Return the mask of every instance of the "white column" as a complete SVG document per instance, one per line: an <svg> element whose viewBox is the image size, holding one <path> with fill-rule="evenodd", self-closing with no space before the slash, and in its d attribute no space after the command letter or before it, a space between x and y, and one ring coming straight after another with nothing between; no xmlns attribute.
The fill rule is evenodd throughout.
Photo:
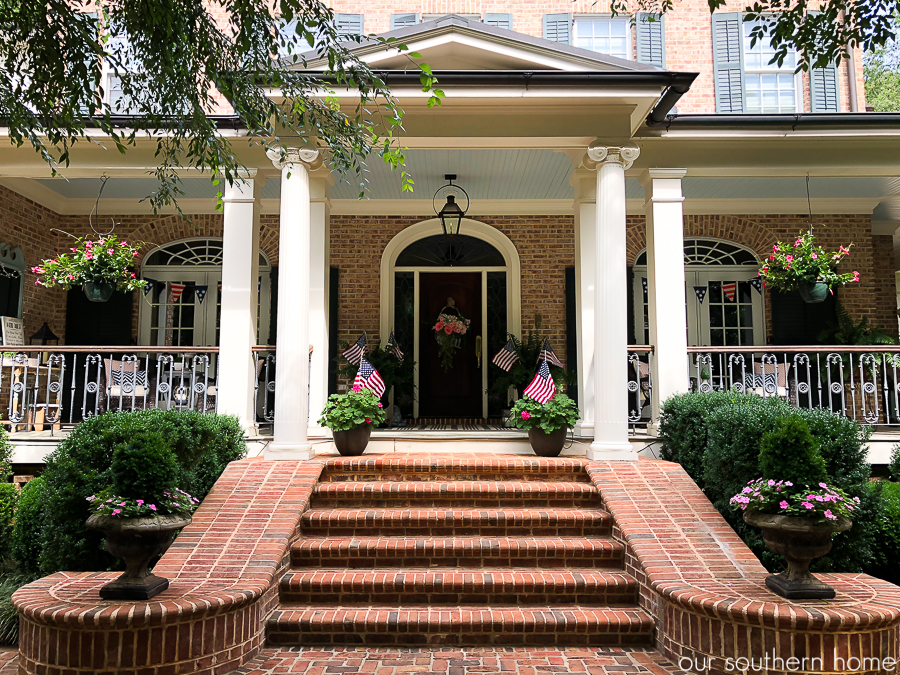
<svg viewBox="0 0 900 675"><path fill-rule="evenodd" d="M661 403L673 395L688 391L688 367L684 253L682 177L687 173L684 169L649 169L642 178L646 196L645 204L648 275L649 325L651 344L655 346L651 365L652 395L651 401L652 421L657 422Z"/></svg>
<svg viewBox="0 0 900 675"><path fill-rule="evenodd" d="M256 343L259 253L259 216L258 201L260 182L253 171L224 187L223 250L220 333L220 350L218 362L218 412L237 416L245 432L255 431L254 389L255 371L252 348Z"/></svg>
<svg viewBox="0 0 900 675"><path fill-rule="evenodd" d="M317 420L326 403L328 392L328 362L329 328L328 324L329 292L329 227L330 203L327 197L328 184L325 179L315 178L311 180L311 204L309 282L309 341L313 348L310 370L309 414L309 431L316 436L331 436L330 429L317 425Z"/></svg>
<svg viewBox="0 0 900 675"><path fill-rule="evenodd" d="M595 238L596 234L596 178L592 172L577 168L573 174L572 183L575 190L574 211L576 235L575 241L576 269L576 327L578 399L581 418L574 429L577 436L585 438L594 436L594 376L593 372L594 336Z"/></svg>
<svg viewBox="0 0 900 675"><path fill-rule="evenodd" d="M637 455L628 439L627 304L626 217L625 171L639 155L639 149L632 146L610 147L593 143L588 149L588 159L597 164L596 234L594 242L594 269L595 277L594 312L594 437L587 454L590 460L637 460Z"/></svg>
<svg viewBox="0 0 900 675"><path fill-rule="evenodd" d="M274 439L265 450L266 459L310 460L315 455L308 438L309 399L310 291L309 267L311 239L310 165L321 161L317 150L289 148L272 160L282 171L281 182L276 371Z"/></svg>

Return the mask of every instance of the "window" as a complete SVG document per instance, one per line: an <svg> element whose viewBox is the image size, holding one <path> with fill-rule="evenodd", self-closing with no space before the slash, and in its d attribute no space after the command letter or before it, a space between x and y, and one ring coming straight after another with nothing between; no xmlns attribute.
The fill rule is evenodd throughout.
<svg viewBox="0 0 900 675"><path fill-rule="evenodd" d="M118 30L113 26L106 26L111 35L106 45L106 51L114 57L117 62L114 67L109 63L104 64L104 78L105 92L104 101L110 108L111 114L127 115L139 113L139 102L132 99L123 89L121 76L125 73L133 73L138 72L140 65L134 50L131 46L127 35L124 34L124 29Z"/></svg>
<svg viewBox="0 0 900 675"><path fill-rule="evenodd" d="M281 21L279 25L279 47L281 56L293 55L312 50L308 42L297 33L298 19L293 19L289 21ZM354 35L364 36L364 14L350 14L334 13L335 24L339 39Z"/></svg>
<svg viewBox="0 0 900 675"><path fill-rule="evenodd" d="M423 14L421 18L423 22L436 20L449 15L446 13L441 14ZM481 14L458 14L458 13L454 15L466 19L478 21L481 21Z"/></svg>
<svg viewBox="0 0 900 675"><path fill-rule="evenodd" d="M792 113L800 110L797 88L798 79L794 71L797 65L797 53L790 51L781 66L776 63L771 63L776 51L771 45L767 36L752 45L752 31L758 24L754 22L743 22L745 113Z"/></svg>
<svg viewBox="0 0 900 675"><path fill-rule="evenodd" d="M24 284L25 264L22 250L5 243L0 243L0 316L8 316L18 318L22 318L22 308Z"/></svg>
<svg viewBox="0 0 900 675"><path fill-rule="evenodd" d="M574 24L574 46L624 59L631 59L631 40L630 23L627 18L576 17Z"/></svg>

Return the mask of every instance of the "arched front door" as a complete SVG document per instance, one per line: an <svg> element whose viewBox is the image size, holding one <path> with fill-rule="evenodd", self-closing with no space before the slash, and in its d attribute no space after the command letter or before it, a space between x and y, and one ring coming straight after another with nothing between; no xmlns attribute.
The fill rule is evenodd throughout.
<svg viewBox="0 0 900 675"><path fill-rule="evenodd" d="M407 352L411 347L417 365L415 376L416 395L412 412L415 418L459 418L470 419L499 417L503 401L488 396L493 374L489 368L489 358L505 344L507 332L518 333L520 328L520 286L518 257L509 239L492 227L473 221L463 221L462 234L451 239L437 233L441 230L434 220L404 229L386 248L382 264L382 342L393 329L399 345ZM437 317L449 305L472 323L448 371L442 368L434 327Z"/></svg>

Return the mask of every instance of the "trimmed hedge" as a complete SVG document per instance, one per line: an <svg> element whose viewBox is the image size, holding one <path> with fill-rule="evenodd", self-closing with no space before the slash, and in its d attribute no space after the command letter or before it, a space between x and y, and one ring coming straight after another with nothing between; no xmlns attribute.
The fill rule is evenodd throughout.
<svg viewBox="0 0 900 675"><path fill-rule="evenodd" d="M42 535L43 547L37 565L42 575L60 571L96 571L118 567L121 563L102 549L102 534L87 529L83 524L90 514L87 497L96 494L114 482L111 468L114 450L137 436L155 436L173 452L177 461L176 485L202 501L229 462L242 458L246 452L241 428L236 417L175 411L149 410L147 411L106 413L87 420L78 425L47 459L43 475L47 497L44 509Z"/></svg>
<svg viewBox="0 0 900 675"><path fill-rule="evenodd" d="M13 483L0 482L0 558L7 557L11 555L11 550L12 534L19 494L18 488Z"/></svg>
<svg viewBox="0 0 900 675"><path fill-rule="evenodd" d="M873 575L896 584L900 585L900 564L897 559L900 554L900 483L884 481L876 481L869 484L870 491L876 503L880 504L881 508L873 524L875 545L873 555L874 560L867 572Z"/></svg>
<svg viewBox="0 0 900 675"><path fill-rule="evenodd" d="M16 561L21 572L29 577L36 578L40 576L39 558L43 547L42 533L44 514L44 508L47 496L44 478L38 477L27 483L20 492L18 508L12 539L12 556Z"/></svg>
<svg viewBox="0 0 900 675"><path fill-rule="evenodd" d="M11 469L13 448L8 439L8 435L4 427L0 424L0 482L5 482L12 474L12 467Z"/></svg>

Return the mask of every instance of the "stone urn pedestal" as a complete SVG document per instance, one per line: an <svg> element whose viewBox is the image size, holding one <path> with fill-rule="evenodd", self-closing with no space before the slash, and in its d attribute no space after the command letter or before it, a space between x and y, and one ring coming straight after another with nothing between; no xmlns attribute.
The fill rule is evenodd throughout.
<svg viewBox="0 0 900 675"><path fill-rule="evenodd" d="M761 529L766 546L773 552L782 555L788 564L784 572L766 577L766 587L785 599L831 599L835 597L834 589L815 577L808 569L812 561L827 554L832 549L832 534L849 530L853 522L842 516L835 521L820 523L817 519L747 511L743 517L747 524Z"/></svg>
<svg viewBox="0 0 900 675"><path fill-rule="evenodd" d="M102 532L105 538L105 547L108 552L126 562L126 571L115 580L102 587L98 593L103 600L149 600L168 588L170 582L149 572L150 561L169 547L176 532L191 523L191 516L170 515L141 518L120 518L95 514L86 521L87 527Z"/></svg>

